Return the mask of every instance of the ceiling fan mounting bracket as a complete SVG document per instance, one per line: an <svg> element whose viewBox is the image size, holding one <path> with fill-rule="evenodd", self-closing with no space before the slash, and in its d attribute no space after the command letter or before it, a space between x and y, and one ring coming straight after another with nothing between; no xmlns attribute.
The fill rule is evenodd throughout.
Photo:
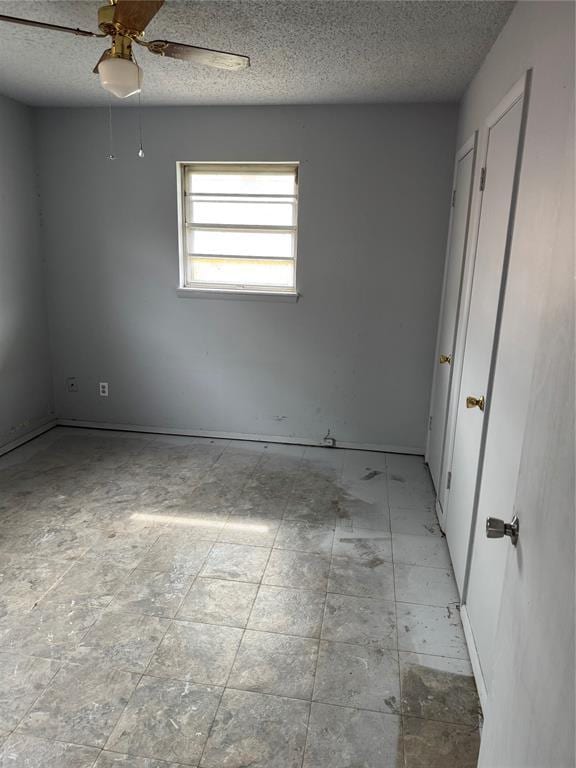
<svg viewBox="0 0 576 768"><path fill-rule="evenodd" d="M100 7L98 10L98 27L103 33L111 35L117 31L113 21L115 9L115 5L106 5Z"/></svg>
<svg viewBox="0 0 576 768"><path fill-rule="evenodd" d="M115 20L116 7L116 3L102 6L98 9L98 27L100 31L107 35L114 37L118 35L134 40L141 39L144 35L144 31L131 29L125 26L121 23Z"/></svg>

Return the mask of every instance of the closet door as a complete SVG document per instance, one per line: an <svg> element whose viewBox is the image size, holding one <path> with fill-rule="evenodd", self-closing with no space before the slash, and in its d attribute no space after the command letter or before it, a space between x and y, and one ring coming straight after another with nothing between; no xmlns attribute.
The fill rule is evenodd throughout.
<svg viewBox="0 0 576 768"><path fill-rule="evenodd" d="M527 78L523 78L489 117L485 125L486 147L484 166L480 175L482 194L472 291L459 396L451 471L451 486L445 511L447 538L460 595L464 595L465 581L470 553L471 535L476 497L480 478L485 430L490 408L489 393L494 350L513 223L513 202L520 166L523 111Z"/></svg>
<svg viewBox="0 0 576 768"><path fill-rule="evenodd" d="M492 382L490 392L490 413L486 431L481 480L479 486L470 563L465 595L466 613L474 639L484 682L488 692L491 686L495 639L507 557L511 548L511 538L487 538L486 523L488 517L498 518L509 524L513 517L528 410L534 363L532 336L529 323L536 309L526 310L527 298L521 276L525 267L520 249L516 246L508 270L508 276L502 302L498 336L493 356Z"/></svg>
<svg viewBox="0 0 576 768"><path fill-rule="evenodd" d="M476 135L462 147L457 154L453 189L451 222L445 269L442 302L436 350L436 355L429 422L429 429L426 458L437 493L440 493L441 468L446 429L447 408L455 361L454 354L457 320L459 309L465 256L470 214L470 207L476 148Z"/></svg>

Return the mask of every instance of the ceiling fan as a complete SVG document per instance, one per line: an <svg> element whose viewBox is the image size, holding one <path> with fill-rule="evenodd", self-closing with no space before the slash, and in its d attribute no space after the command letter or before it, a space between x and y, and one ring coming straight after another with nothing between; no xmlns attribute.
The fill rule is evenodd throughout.
<svg viewBox="0 0 576 768"><path fill-rule="evenodd" d="M120 98L125 98L141 91L142 72L134 58L132 49L133 43L148 49L152 53L203 65L230 70L244 69L250 65L250 60L247 56L183 44L165 40L154 40L149 42L144 39L144 30L163 5L164 0L109 0L109 4L98 8L98 23L99 33L32 20L9 16L0 14L0 21L69 33L79 36L101 38L109 36L113 39L111 47L104 51L93 71L99 74L102 86L108 91Z"/></svg>

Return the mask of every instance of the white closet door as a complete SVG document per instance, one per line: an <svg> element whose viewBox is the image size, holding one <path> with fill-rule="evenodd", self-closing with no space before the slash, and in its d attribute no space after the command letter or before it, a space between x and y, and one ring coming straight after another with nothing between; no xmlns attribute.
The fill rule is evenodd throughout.
<svg viewBox="0 0 576 768"><path fill-rule="evenodd" d="M457 320L460 298L468 229L475 155L475 136L458 152L454 180L453 205L445 271L442 303L438 333L429 425L429 431L426 458L437 494L440 490L441 468L446 429L447 407L451 383L453 379L454 353Z"/></svg>
<svg viewBox="0 0 576 768"><path fill-rule="evenodd" d="M485 685L490 690L494 652L494 643L504 580L506 559L511 546L509 537L488 539L486 535L486 517L497 517L509 523L513 516L525 429L534 362L532 339L525 339L528 329L525 315L522 310L526 303L526 297L516 280L512 285L508 282L504 292L498 338L493 360L493 378L490 395L490 407L485 439L484 456L474 527L472 553L465 598L467 616L474 639ZM515 275L522 270L521 254L516 253L512 267Z"/></svg>
<svg viewBox="0 0 576 768"><path fill-rule="evenodd" d="M487 138L486 156L481 178L485 179L481 205L471 301L458 406L451 472L451 485L446 511L446 532L458 587L463 594L470 550L471 534L486 420L489 414L489 404L484 408L490 383L492 360L506 259L509 249L512 204L519 162L525 83L524 78L489 117L486 124ZM471 396L481 403L475 407L469 407Z"/></svg>

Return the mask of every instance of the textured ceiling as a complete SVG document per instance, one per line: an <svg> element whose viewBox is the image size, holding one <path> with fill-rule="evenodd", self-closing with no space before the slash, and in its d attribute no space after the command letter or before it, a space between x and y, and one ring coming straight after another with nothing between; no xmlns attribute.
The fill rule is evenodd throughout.
<svg viewBox="0 0 576 768"><path fill-rule="evenodd" d="M441 0L402 2L370 0L200 0L185 2L168 0L147 29L147 39L163 38L250 55L252 69L240 72L217 71L151 55L143 49L135 54L144 70L143 103L159 105L203 104L263 104L458 100L514 7L511 2ZM108 42L8 24L0 24L0 92L29 104L73 106L105 104L108 98L91 71ZM29 18L96 31L97 2L90 0L0 0L0 13Z"/></svg>

